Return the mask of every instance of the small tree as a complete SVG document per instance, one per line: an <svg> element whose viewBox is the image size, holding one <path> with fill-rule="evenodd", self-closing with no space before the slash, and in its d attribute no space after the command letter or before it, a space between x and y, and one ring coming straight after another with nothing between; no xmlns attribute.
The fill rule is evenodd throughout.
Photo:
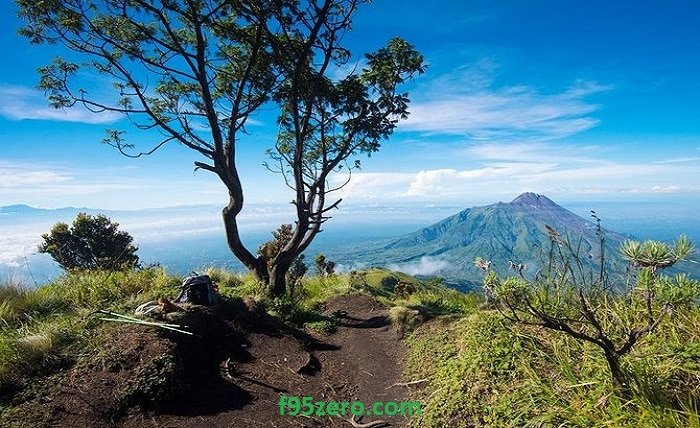
<svg viewBox="0 0 700 428"><path fill-rule="evenodd" d="M392 274L390 274L381 278L380 283L381 287L386 290L389 291L393 291L396 286L399 282L399 278Z"/></svg>
<svg viewBox="0 0 700 428"><path fill-rule="evenodd" d="M669 276L657 274L659 270L670 267L692 253L692 244L684 237L679 238L673 246L654 241L640 242L629 241L622 245L621 253L636 270L631 287L624 288L608 287L607 274L603 273L586 280L579 257L568 257L564 254L575 254L569 241L550 229L550 236L554 250L550 253L560 255L557 260L550 260L550 264L557 267L551 273L542 275L530 281L520 276L501 279L481 259L480 264L488 267L484 281L485 291L495 297L495 306L504 317L514 322L542 327L562 332L578 340L593 344L601 349L609 368L612 382L617 393L624 397L629 397L629 378L621 364L622 360L642 338L657 329L664 318L683 305L694 302L700 294L700 283L684 275Z"/></svg>
<svg viewBox="0 0 700 428"><path fill-rule="evenodd" d="M301 281L308 271L308 267L304 260L306 255L302 254L295 259L287 274L287 284L289 289L289 293L292 298L294 298L298 287Z"/></svg>
<svg viewBox="0 0 700 428"><path fill-rule="evenodd" d="M137 247L133 245L133 238L126 232L118 230L118 223L112 221L107 217L103 215L92 216L85 213L79 213L71 226L62 222L56 223L49 233L42 235L43 240L38 249L40 253L48 253L64 270L91 269L123 270L137 267L140 258L136 255Z"/></svg>
<svg viewBox="0 0 700 428"><path fill-rule="evenodd" d="M332 261L326 259L325 255L319 252L316 256L314 261L317 273L321 277L333 275L335 272L336 263Z"/></svg>
<svg viewBox="0 0 700 428"><path fill-rule="evenodd" d="M361 290L365 289L368 285L367 280L367 271L359 271L353 270L349 272L348 281L350 287L354 290Z"/></svg>

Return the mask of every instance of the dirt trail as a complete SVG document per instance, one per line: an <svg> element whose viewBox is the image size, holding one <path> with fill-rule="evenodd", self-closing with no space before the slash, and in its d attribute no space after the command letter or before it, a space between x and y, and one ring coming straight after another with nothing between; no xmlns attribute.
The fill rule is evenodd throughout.
<svg viewBox="0 0 700 428"><path fill-rule="evenodd" d="M141 412L130 406L127 413L116 417L108 411L119 403L110 403L110 397L139 372L135 367L148 362L150 349L160 352L168 346L157 345L159 336L146 329L130 336L126 333L115 337L115 343L132 363L116 369L87 372L82 368L76 368L62 377L51 396L36 401L28 410L45 414L42 425L71 427L106 426L124 428L197 427L352 427L348 417L333 416L315 417L280 415L278 401L280 396L311 396L316 401L361 401L367 405L377 401L404 401L405 388L395 385L401 378L406 350L388 321L388 310L368 296L352 295L333 298L326 305L326 314L339 313L341 322L335 333L309 335L284 327L266 315L251 317L241 341L237 342L240 352L210 356L208 364L215 365L214 372L204 373L199 381L188 384L187 399L162 405L154 412ZM366 416L360 421L365 424L379 419L393 427L407 426L407 419L401 416L389 417ZM194 353L205 351L196 348L186 351ZM207 359L207 354L203 352L200 358Z"/></svg>
<svg viewBox="0 0 700 428"><path fill-rule="evenodd" d="M405 347L391 327L387 316L389 311L368 296L343 296L328 301L325 313L331 314L339 310L342 316L340 325L334 333L313 335L314 343L310 344L312 360L307 369L311 374L298 374L296 370L307 362L309 354L297 338L285 335L274 337L268 332L255 332L248 335L249 362L235 363L235 376L229 381L239 389L239 395L245 402L230 396L230 407L214 414L205 414L189 408L192 413L185 416L161 415L142 420L133 419L123 425L127 427L173 427L178 426L203 427L352 427L345 417L325 417L283 416L279 414L278 400L281 395L294 396L312 396L315 401L361 401L368 405L376 401L403 401L404 388L391 386L400 381L404 365ZM395 427L406 426L406 420L402 417L385 418L364 417L362 423L383 420Z"/></svg>

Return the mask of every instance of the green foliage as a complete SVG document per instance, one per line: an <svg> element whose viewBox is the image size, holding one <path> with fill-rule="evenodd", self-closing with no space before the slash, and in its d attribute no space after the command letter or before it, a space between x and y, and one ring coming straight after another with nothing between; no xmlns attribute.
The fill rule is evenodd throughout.
<svg viewBox="0 0 700 428"><path fill-rule="evenodd" d="M348 273L348 281L350 288L356 291L360 291L365 289L368 285L367 280L367 271L358 271L354 270Z"/></svg>
<svg viewBox="0 0 700 428"><path fill-rule="evenodd" d="M0 325L7 327L17 327L34 319L44 317L53 314L61 313L71 305L70 301L49 293L26 289L17 284L11 283L0 285Z"/></svg>
<svg viewBox="0 0 700 428"><path fill-rule="evenodd" d="M101 271L82 271L63 276L37 290L40 293L54 296L71 303L75 307L92 309L103 308L113 308L131 300L146 302L160 296L171 297L177 296L180 285L180 279L170 276L161 268L150 268L137 271L109 272Z"/></svg>
<svg viewBox="0 0 700 428"><path fill-rule="evenodd" d="M290 294L294 295L296 291L298 285L302 279L308 271L308 267L304 260L306 255L302 254L295 258L287 274L287 282L289 289Z"/></svg>
<svg viewBox="0 0 700 428"><path fill-rule="evenodd" d="M269 269L274 266L275 260L283 249L289 242L292 238L293 233L291 224L281 224L276 231L272 232L273 238L265 243L260 245L258 249L258 256L265 264Z"/></svg>
<svg viewBox="0 0 700 428"><path fill-rule="evenodd" d="M49 254L64 270L87 269L122 270L134 268L138 265L139 259L136 253L137 247L133 245L133 239L127 232L117 230L119 224L102 215L93 216L83 213L79 213L71 226L61 222L55 224L50 232L42 235L43 241L39 248L39 252Z"/></svg>
<svg viewBox="0 0 700 428"><path fill-rule="evenodd" d="M325 301L334 296L343 295L350 292L350 288L347 276L336 275L325 277L313 276L315 277L305 277L299 285L295 294L294 299L306 308L313 309L319 308Z"/></svg>
<svg viewBox="0 0 700 428"><path fill-rule="evenodd" d="M389 318L400 337L404 337L405 334L411 332L424 321L423 317L420 311L404 306L395 306L390 308L389 313Z"/></svg>
<svg viewBox="0 0 700 428"><path fill-rule="evenodd" d="M410 349L405 376L406 380L429 379L419 391L411 395L411 400L422 400L423 415L411 418L411 427L472 427L476 426L527 427L559 426L564 427L698 427L700 402L700 328L700 310L696 308L665 320L658 333L650 337L633 350L628 359L628 370L639 381L628 400L617 398L609 382L606 361L596 347L546 329L512 324L502 318L496 311L480 310L460 319L440 319L420 327L407 340Z"/></svg>
<svg viewBox="0 0 700 428"><path fill-rule="evenodd" d="M182 367L174 355L166 353L151 360L148 365L143 368L134 376L132 381L126 387L126 391L123 392L125 402L129 404L139 404L153 407L166 404L174 397L184 392L183 378Z"/></svg>
<svg viewBox="0 0 700 428"><path fill-rule="evenodd" d="M335 274L335 269L336 263L327 259L325 255L320 253L315 256L314 262L318 276L329 276Z"/></svg>
<svg viewBox="0 0 700 428"><path fill-rule="evenodd" d="M337 319L331 316L322 315L317 308L313 308L292 299L288 296L269 298L263 300L262 303L266 310L272 315L277 317L283 321L297 327L320 331L324 331L328 332L334 330L337 325Z"/></svg>
<svg viewBox="0 0 700 428"><path fill-rule="evenodd" d="M398 282L394 287L393 291L397 296L401 296L405 297L415 293L417 290L416 288L413 284L409 283L402 282Z"/></svg>
<svg viewBox="0 0 700 428"><path fill-rule="evenodd" d="M396 286L399 282L399 278L395 276L390 274L385 276L380 280L380 284L382 288L383 288L387 291L393 291Z"/></svg>
<svg viewBox="0 0 700 428"><path fill-rule="evenodd" d="M3 284L0 288L0 391L4 391L21 382L28 376L49 374L53 371L78 360L91 347L97 346L91 339L100 328L110 328L89 315L96 309L108 309L120 312L130 312L138 305L161 296L173 298L179 292L180 278L169 276L162 268L149 269L113 272L101 271L73 271L44 286L34 289L26 289L14 284Z"/></svg>
<svg viewBox="0 0 700 428"><path fill-rule="evenodd" d="M654 270L667 268L688 257L693 253L694 249L692 244L686 236L682 236L675 242L673 247L661 242L653 241L638 242L629 240L623 243L620 250L624 258L628 260L634 267L650 268Z"/></svg>

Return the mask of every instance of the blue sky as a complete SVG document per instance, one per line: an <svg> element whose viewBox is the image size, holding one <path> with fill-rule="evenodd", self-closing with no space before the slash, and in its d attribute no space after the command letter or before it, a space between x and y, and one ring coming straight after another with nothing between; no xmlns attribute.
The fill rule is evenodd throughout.
<svg viewBox="0 0 700 428"><path fill-rule="evenodd" d="M346 42L358 59L365 52L377 49L392 36L403 36L424 54L429 67L426 73L408 86L412 96L411 116L373 158L363 160L363 169L342 192L348 203L447 203L466 206L511 199L526 190L546 194L557 201L612 200L640 201L659 200L696 202L700 197L700 29L700 4L695 1L435 1L431 2L382 0L361 8ZM20 24L10 1L0 3L0 42L5 60L0 70L0 205L23 203L41 207L82 206L117 209L223 202L226 194L222 185L206 172L193 172L191 151L176 146L168 147L152 156L136 160L122 157L112 149L99 143L105 128L120 126L117 117L96 116L79 109L63 112L49 109L36 87L36 68L49 62L58 49L33 46L15 33ZM248 202L284 202L290 199L280 178L263 169L264 151L274 143L275 118L263 113L241 146L240 163ZM150 138L124 125L130 136L146 142Z"/></svg>

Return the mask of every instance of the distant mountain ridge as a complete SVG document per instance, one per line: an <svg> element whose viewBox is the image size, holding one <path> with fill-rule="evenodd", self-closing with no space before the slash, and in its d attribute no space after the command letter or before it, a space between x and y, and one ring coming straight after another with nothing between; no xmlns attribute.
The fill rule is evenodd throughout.
<svg viewBox="0 0 700 428"><path fill-rule="evenodd" d="M528 192L507 203L500 202L490 205L469 208L434 224L409 234L386 240L368 242L343 249L343 256L359 264L391 266L395 268L410 268L414 263L439 268L431 274L442 275L451 282L466 288L479 284L482 275L473 264L476 257L492 260L495 271L508 275L509 261L527 264L526 273L532 275L544 265L550 246L550 239L545 226L553 228L563 236L568 236L577 247L580 243L580 252L587 268L595 269L600 264L600 241L596 224L560 206L544 195ZM619 245L631 237L603 228L605 239L605 254L611 268L619 272L624 270L625 264L618 255Z"/></svg>

